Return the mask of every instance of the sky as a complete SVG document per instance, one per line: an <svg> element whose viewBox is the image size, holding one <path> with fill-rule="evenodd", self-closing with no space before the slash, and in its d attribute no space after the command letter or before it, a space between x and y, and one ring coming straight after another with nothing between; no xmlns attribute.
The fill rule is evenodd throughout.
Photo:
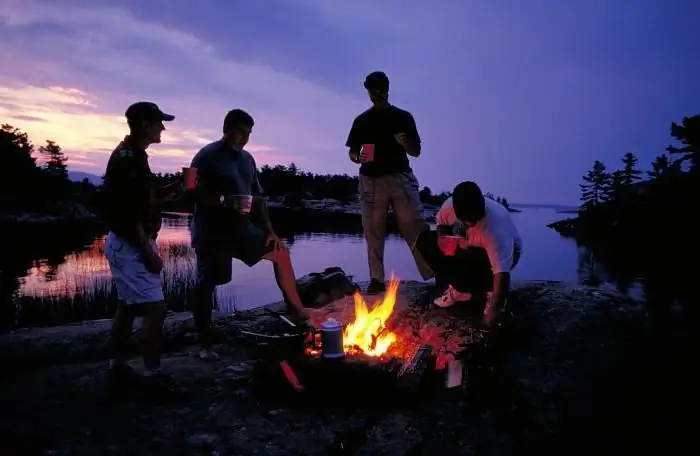
<svg viewBox="0 0 700 456"><path fill-rule="evenodd" d="M369 72L383 69L391 80L390 102L413 113L423 141L423 154L411 164L421 184L439 193L464 180L475 180L483 189L517 202L577 204L580 179L596 159L616 168L625 152L634 152L645 167L670 144L669 123L700 112L699 2L695 0L402 0L122 0L1 0L0 11L0 120L26 131L37 146L47 139L55 140L69 156L69 169L102 175L109 154L126 133L124 110L132 101L152 100L177 118L168 125L161 144L150 148L152 169L157 172L174 172L187 165L199 147L220 137L223 118L228 110L239 107L251 113L257 122L248 148L259 165L295 163L299 168L318 173L357 173L357 166L349 161L344 144L353 118L370 105L361 83Z"/></svg>

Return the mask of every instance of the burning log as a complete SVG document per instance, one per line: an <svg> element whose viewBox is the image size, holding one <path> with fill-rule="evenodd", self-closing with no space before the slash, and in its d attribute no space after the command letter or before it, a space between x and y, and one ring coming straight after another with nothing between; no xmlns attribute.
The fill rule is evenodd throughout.
<svg viewBox="0 0 700 456"><path fill-rule="evenodd" d="M405 361L398 373L399 385L406 387L415 387L420 383L423 377L430 368L435 366L435 358L432 354L432 350L431 346L424 344L419 347L409 359Z"/></svg>

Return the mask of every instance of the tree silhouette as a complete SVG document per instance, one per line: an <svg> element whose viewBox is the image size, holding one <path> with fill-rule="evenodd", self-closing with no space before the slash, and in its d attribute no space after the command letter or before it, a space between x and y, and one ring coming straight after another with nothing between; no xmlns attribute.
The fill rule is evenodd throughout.
<svg viewBox="0 0 700 456"><path fill-rule="evenodd" d="M683 146L679 148L669 145L666 150L671 154L680 155L678 163L686 162L690 162L690 172L695 173L700 172L700 115L695 115L690 117L683 117L681 125L672 121L671 128L671 136L675 139L681 142Z"/></svg>
<svg viewBox="0 0 700 456"><path fill-rule="evenodd" d="M580 184L581 194L581 209L589 209L596 206L607 199L609 192L611 177L608 173L605 165L601 161L596 160L592 168L583 178L584 184Z"/></svg>
<svg viewBox="0 0 700 456"><path fill-rule="evenodd" d="M615 199L621 192L625 185L625 178L623 170L616 170L609 174L608 179L607 185L604 191L604 196L601 201L611 201Z"/></svg>
<svg viewBox="0 0 700 456"><path fill-rule="evenodd" d="M652 165L652 170L647 172L647 175L652 179L658 179L664 176L669 169L669 162L667 157L664 153L655 158L651 165Z"/></svg>
<svg viewBox="0 0 700 456"><path fill-rule="evenodd" d="M44 167L48 174L62 180L68 180L67 158L60 147L53 141L47 140L45 146L42 146L38 149L44 158L45 162Z"/></svg>
<svg viewBox="0 0 700 456"><path fill-rule="evenodd" d="M636 165L639 159L632 153L628 152L624 156L622 160L623 165L623 169L619 172L620 185L624 186L628 186L640 180L642 172L636 169Z"/></svg>

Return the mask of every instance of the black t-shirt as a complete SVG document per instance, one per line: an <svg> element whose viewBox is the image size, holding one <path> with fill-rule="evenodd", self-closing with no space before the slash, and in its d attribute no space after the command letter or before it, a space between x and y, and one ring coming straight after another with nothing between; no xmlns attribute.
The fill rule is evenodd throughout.
<svg viewBox="0 0 700 456"><path fill-rule="evenodd" d="M112 153L108 161L104 179L104 193L105 217L109 230L131 242L136 242L136 224L141 222L147 235L153 235L159 226L160 216L159 210L154 203L155 197L155 189L153 184L152 175L148 162L148 156L145 151L122 142Z"/></svg>
<svg viewBox="0 0 700 456"><path fill-rule="evenodd" d="M360 174L374 177L403 172L411 171L406 151L396 140L394 135L398 133L406 133L409 141L420 144L420 139L413 116L409 112L394 106L383 108L372 107L355 118L345 145L350 148L359 148L364 144L375 144L374 160L369 163L362 164L360 168Z"/></svg>

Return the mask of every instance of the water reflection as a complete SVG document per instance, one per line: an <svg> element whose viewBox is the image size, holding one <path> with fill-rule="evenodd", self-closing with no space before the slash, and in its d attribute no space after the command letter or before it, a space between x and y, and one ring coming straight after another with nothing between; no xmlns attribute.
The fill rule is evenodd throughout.
<svg viewBox="0 0 700 456"><path fill-rule="evenodd" d="M7 245L22 246L0 260L0 274L3 302L0 322L5 329L20 326L50 325L111 316L115 306L110 273L104 254L105 233L96 227L26 233L21 237L16 233L5 234L2 238ZM513 215L526 245L526 253L514 273L515 280L557 280L597 285L614 276L604 269L593 255L545 227L559 216L552 210L527 210ZM357 280L367 280L366 250L360 231L342 223L323 227L324 233L294 232L303 222L286 220L273 220L291 249L292 257L298 276L338 265ZM165 218L157 241L165 264L164 271L165 290L169 308L176 311L185 310L191 298L195 274L195 255L189 244L189 215L172 215ZM234 261L232 282L217 289L219 311L231 312L280 300L281 296L276 286L271 265L265 261L251 268ZM387 240L385 256L386 269L407 280L421 280L410 253L402 239L392 234Z"/></svg>

